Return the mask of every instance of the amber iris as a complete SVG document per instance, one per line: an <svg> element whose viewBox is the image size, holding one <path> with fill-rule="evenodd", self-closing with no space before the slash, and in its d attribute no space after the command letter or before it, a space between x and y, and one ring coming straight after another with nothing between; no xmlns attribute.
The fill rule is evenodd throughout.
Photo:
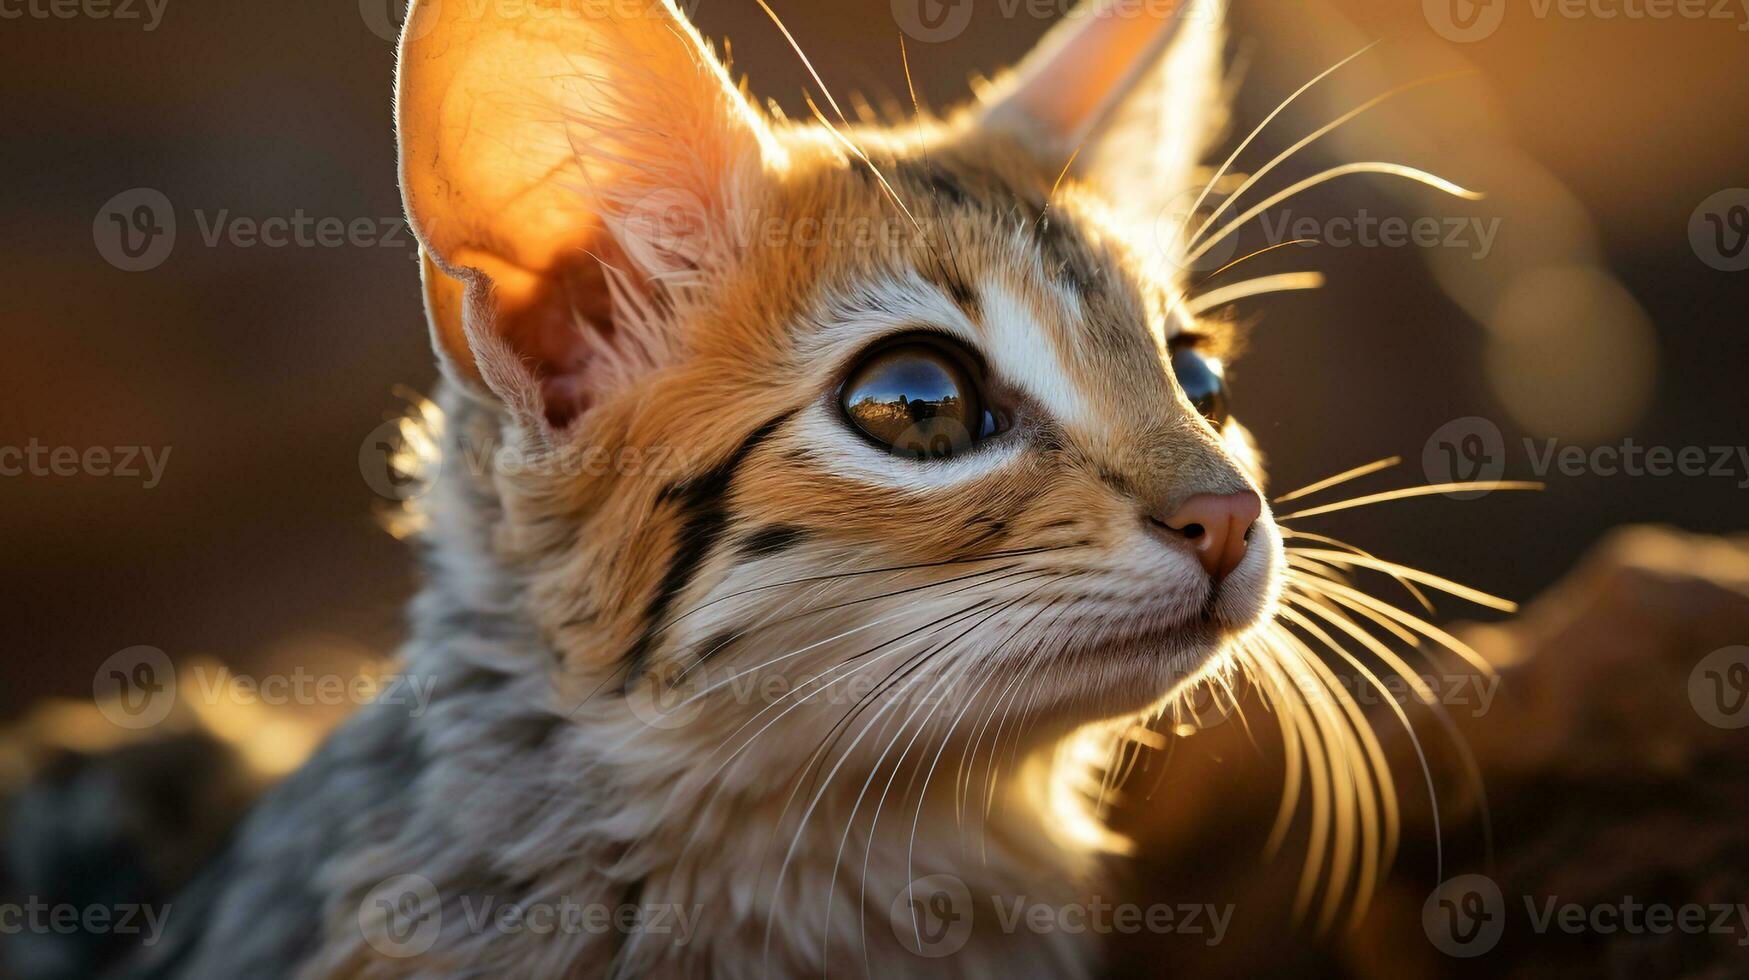
<svg viewBox="0 0 1749 980"><path fill-rule="evenodd" d="M894 453L920 459L947 458L972 449L983 428L984 411L976 384L962 358L936 344L920 342L889 346L872 353L853 370L842 388L841 405L847 417L868 438Z"/></svg>

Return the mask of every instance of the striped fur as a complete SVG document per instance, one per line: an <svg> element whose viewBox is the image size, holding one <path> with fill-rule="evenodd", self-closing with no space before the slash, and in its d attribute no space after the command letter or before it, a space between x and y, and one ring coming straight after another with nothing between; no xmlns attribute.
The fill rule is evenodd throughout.
<svg viewBox="0 0 1749 980"><path fill-rule="evenodd" d="M1055 747L1084 725L1150 710L1270 613L1279 584L1280 540L1266 515L1243 565L1216 590L1189 551L1146 527L1190 495L1256 487L1258 464L1241 427L1210 428L1184 400L1164 359L1168 338L1195 327L1136 205L1152 197L1118 172L1190 187L1196 147L1219 115L1209 83L1220 36L1203 23L1121 95L1172 108L1171 174L1135 165L1161 113L1121 111L1061 185L1071 137L1016 102L1052 65L1036 59L964 113L887 128L778 124L750 107L671 4L565 4L528 0L556 16L501 23L493 5L419 3L410 19L401 62L403 182L422 245L432 332L444 366L445 460L505 446L487 473L450 465L424 498L429 585L415 603L407 669L439 684L430 713L373 704L263 804L204 887L206 914L163 952L159 967L192 976L789 976L868 969L875 975L1085 975L1097 960L1088 936L1001 933L986 912L961 950L920 961L892 917L914 878L951 873L986 911L993 896L1061 904L1097 890L1099 861L1052 787ZM855 356L884 337L916 328L950 334L978 352L1018 408L1013 431L953 461L916 461L884 453L849 432L833 394ZM686 943L646 929L556 934L482 927L469 917L487 902L670 906L697 915ZM408 874L427 882L436 936L405 957L370 941L379 886ZM563 462L594 448L620 463L584 472ZM1161 95L1157 77L1201 88ZM841 230L807 234L806 218Z"/></svg>

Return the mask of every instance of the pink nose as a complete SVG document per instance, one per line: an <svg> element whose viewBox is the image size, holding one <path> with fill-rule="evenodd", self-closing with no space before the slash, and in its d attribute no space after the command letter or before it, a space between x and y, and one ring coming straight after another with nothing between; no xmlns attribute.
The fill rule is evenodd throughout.
<svg viewBox="0 0 1749 980"><path fill-rule="evenodd" d="M1252 491L1223 494L1199 494L1188 499L1173 513L1158 523L1173 532L1181 534L1192 543L1199 561L1211 577L1218 581L1231 573L1244 558L1251 529L1261 514L1261 499Z"/></svg>

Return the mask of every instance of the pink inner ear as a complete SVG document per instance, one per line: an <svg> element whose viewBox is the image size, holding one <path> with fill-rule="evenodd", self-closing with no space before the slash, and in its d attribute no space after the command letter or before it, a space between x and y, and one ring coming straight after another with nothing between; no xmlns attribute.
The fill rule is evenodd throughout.
<svg viewBox="0 0 1749 980"><path fill-rule="evenodd" d="M1142 17L1122 3L1084 4L1077 11L1083 22L1065 21L1058 30L1071 32L1056 49L1045 54L1045 61L1025 69L1021 86L1009 96L1008 104L1066 137L1080 138L1144 71L1176 33L1187 1L1171 8Z"/></svg>
<svg viewBox="0 0 1749 980"><path fill-rule="evenodd" d="M531 288L521 296L500 295L500 331L540 382L543 410L548 423L562 429L592 404L591 363L612 340L615 332L612 304L605 276L598 261L589 257L568 267L534 277Z"/></svg>

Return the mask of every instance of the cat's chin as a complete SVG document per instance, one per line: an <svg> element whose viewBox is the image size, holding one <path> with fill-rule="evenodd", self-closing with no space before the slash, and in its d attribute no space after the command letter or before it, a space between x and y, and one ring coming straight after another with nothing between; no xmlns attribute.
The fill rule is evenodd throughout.
<svg viewBox="0 0 1749 980"><path fill-rule="evenodd" d="M1146 711L1200 678L1207 669L1262 620L1267 604L1260 602L1255 613L1239 622L1205 612L1176 622L1104 624L1086 629L1082 638L1063 648L1059 656L1066 669L1057 674L1060 685L1057 698L1043 712L1070 726L1118 715Z"/></svg>

